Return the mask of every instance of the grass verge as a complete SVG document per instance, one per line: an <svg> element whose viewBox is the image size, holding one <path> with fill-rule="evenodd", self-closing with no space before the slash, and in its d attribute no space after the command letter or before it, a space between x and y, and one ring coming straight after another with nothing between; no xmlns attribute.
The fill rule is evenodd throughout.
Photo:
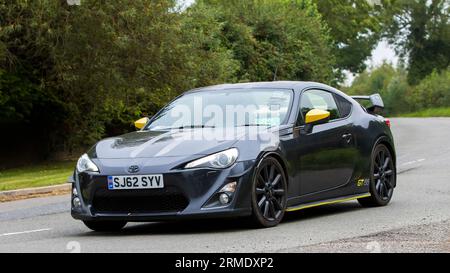
<svg viewBox="0 0 450 273"><path fill-rule="evenodd" d="M23 167L3 170L0 170L0 191L47 186L56 185L65 183L74 170L75 162L71 161L67 161L63 162L54 162Z"/></svg>
<svg viewBox="0 0 450 273"><path fill-rule="evenodd" d="M398 117L450 117L450 107L446 107L448 108L432 108L419 111L411 113L403 114L402 114Z"/></svg>

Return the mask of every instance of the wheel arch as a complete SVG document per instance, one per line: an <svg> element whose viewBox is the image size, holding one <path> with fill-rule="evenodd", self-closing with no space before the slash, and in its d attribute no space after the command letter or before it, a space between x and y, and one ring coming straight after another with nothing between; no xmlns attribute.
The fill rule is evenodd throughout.
<svg viewBox="0 0 450 273"><path fill-rule="evenodd" d="M262 153L258 160L257 166L259 166L260 163L264 158L271 157L275 158L280 164L283 170L286 180L287 185L289 186L290 182L289 176L287 168L287 165L285 161L282 157L282 156L278 154L279 153L273 151L269 151L269 152Z"/></svg>
<svg viewBox="0 0 450 273"><path fill-rule="evenodd" d="M382 144L386 146L391 154L393 158L394 162L394 166L396 167L397 160L396 155L395 149L392 143L387 135L383 135L379 137L378 138L373 146L372 151L373 153L373 151L377 145Z"/></svg>

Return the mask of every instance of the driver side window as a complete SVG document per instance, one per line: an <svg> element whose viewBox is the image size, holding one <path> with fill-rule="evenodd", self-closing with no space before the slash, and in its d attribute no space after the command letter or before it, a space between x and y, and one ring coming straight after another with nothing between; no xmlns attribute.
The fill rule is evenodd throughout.
<svg viewBox="0 0 450 273"><path fill-rule="evenodd" d="M328 92L319 90L308 90L303 93L300 100L300 107L299 124L304 124L305 117L307 113L311 110L315 109L324 110L330 112L330 120L340 119L340 117L337 105L332 94Z"/></svg>

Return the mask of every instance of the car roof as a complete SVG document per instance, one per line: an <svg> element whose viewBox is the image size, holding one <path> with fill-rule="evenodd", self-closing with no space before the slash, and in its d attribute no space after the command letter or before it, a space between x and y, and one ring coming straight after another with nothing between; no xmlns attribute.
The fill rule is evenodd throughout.
<svg viewBox="0 0 450 273"><path fill-rule="evenodd" d="M300 92L307 88L317 88L327 90L339 95L345 98L350 101L354 104L360 104L343 92L339 90L328 85L316 82L308 81L274 81L272 82L253 82L245 83L227 84L223 84L204 87L193 89L184 93L185 94L189 94L199 92L208 92L222 90L233 90L231 89L242 90L255 89L259 88L264 89L290 89L296 92Z"/></svg>
<svg viewBox="0 0 450 273"><path fill-rule="evenodd" d="M233 89L249 89L258 88L291 89L296 91L300 91L306 88L310 87L314 87L330 89L336 91L335 89L327 85L315 82L297 81L274 81L272 82L251 82L247 83L227 84L223 84L210 86L206 87L198 88L188 91L187 93L202 92L222 90Z"/></svg>

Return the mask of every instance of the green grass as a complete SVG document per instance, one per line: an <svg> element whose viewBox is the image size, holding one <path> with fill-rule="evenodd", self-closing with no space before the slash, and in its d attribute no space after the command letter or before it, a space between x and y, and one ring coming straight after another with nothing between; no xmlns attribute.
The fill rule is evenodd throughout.
<svg viewBox="0 0 450 273"><path fill-rule="evenodd" d="M0 170L0 191L47 186L66 183L68 178L74 170L75 162L71 161L66 161L64 162L55 162L10 169Z"/></svg>
<svg viewBox="0 0 450 273"><path fill-rule="evenodd" d="M450 107L446 107L448 108L432 108L423 110L416 112L404 114L401 114L400 117L450 117Z"/></svg>

